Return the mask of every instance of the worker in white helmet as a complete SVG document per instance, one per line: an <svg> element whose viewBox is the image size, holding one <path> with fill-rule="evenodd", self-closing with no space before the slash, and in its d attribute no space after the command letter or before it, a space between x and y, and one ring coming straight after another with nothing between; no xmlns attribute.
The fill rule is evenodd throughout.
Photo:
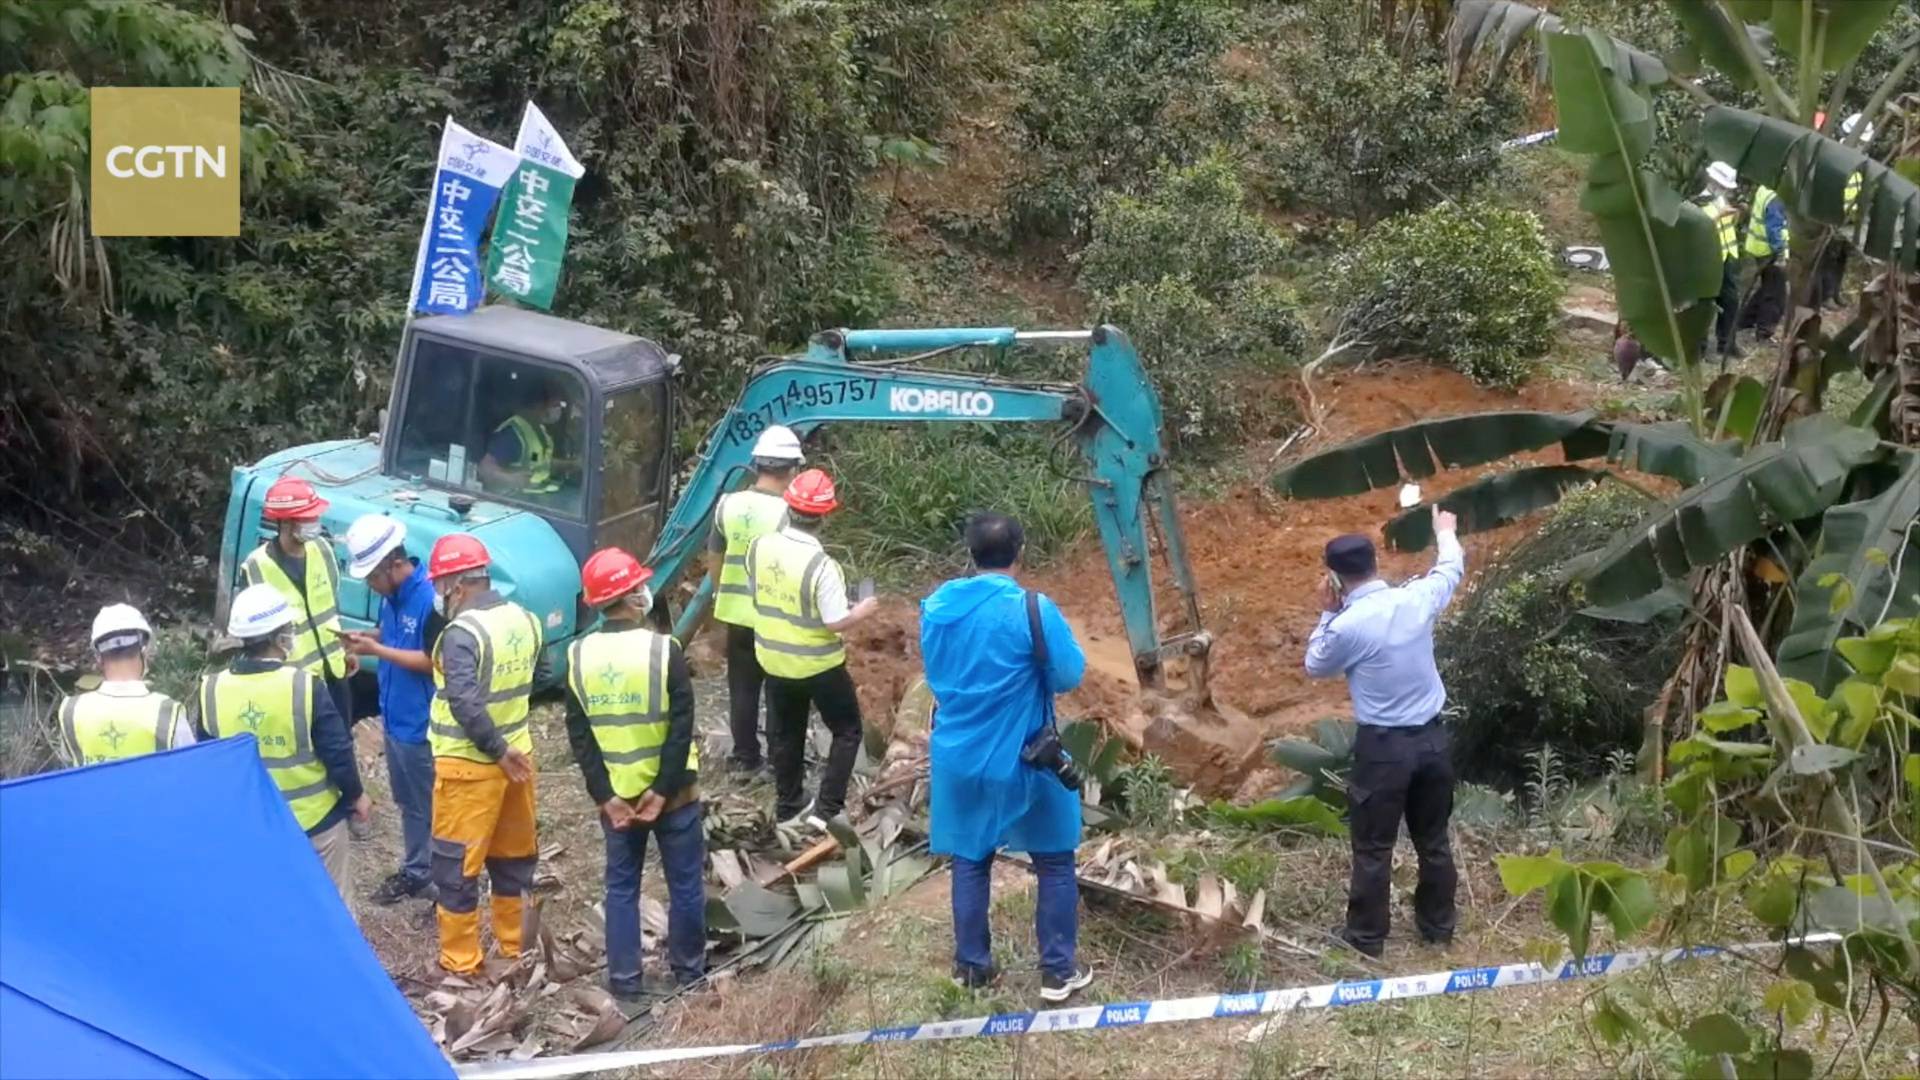
<svg viewBox="0 0 1920 1080"><path fill-rule="evenodd" d="M782 527L789 519L783 494L805 461L799 437L789 427L773 425L760 434L750 453L754 479L750 487L721 497L716 503L709 545L708 573L715 619L725 625L729 699L729 719L733 745L728 764L747 773L760 770L764 764L760 732L760 704L764 673L756 658L753 632L754 604L747 577L746 552L753 539Z"/></svg>
<svg viewBox="0 0 1920 1080"><path fill-rule="evenodd" d="M93 621L90 640L98 660L101 683L96 689L66 698L59 711L61 757L71 765L84 765L133 757L192 744L195 740L187 712L166 695L149 689L144 681L153 632L142 614L132 606L122 603L103 606Z"/></svg>
<svg viewBox="0 0 1920 1080"><path fill-rule="evenodd" d="M227 669L204 677L198 694L199 730L210 739L250 734L269 773L345 902L350 878L348 818L367 821L371 803L362 786L347 725L324 685L305 669L285 662L293 645L296 614L286 598L270 584L255 584L234 595L227 631L241 642L241 652Z"/></svg>
<svg viewBox="0 0 1920 1080"><path fill-rule="evenodd" d="M1715 344L1723 361L1739 355L1735 341L1735 327L1740 298L1741 262L1738 224L1741 211L1732 198L1739 180L1734 168L1724 161L1714 161L1707 168L1707 185L1700 195L1705 210L1714 222L1722 263L1721 287L1717 300L1719 308L1715 325Z"/></svg>

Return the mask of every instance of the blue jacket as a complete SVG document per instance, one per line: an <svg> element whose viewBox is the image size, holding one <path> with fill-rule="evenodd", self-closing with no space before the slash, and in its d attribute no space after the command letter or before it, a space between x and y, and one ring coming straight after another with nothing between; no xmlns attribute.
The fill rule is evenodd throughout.
<svg viewBox="0 0 1920 1080"><path fill-rule="evenodd" d="M390 648L430 652L440 621L433 608L434 590L427 577L427 569L416 561L415 573L390 597L382 597L378 621L378 640ZM389 662L377 665L380 711L385 729L398 743L421 744L427 741L428 712L435 688L431 676L405 669Z"/></svg>
<svg viewBox="0 0 1920 1080"><path fill-rule="evenodd" d="M1078 847L1081 827L1080 800L1051 774L1021 763L1020 750L1050 716L1052 696L1076 688L1084 674L1085 656L1056 606L1044 596L1039 601L1041 620L1050 658L1044 687L1035 662L1022 589L1006 574L988 573L947 582L921 603L920 634L926 676L938 706L931 735L931 850L982 859L998 848L1030 852L1063 852Z"/></svg>

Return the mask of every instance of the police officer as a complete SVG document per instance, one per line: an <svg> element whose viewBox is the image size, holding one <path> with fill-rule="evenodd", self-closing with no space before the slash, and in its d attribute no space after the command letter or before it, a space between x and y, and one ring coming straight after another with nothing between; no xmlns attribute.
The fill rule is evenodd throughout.
<svg viewBox="0 0 1920 1080"><path fill-rule="evenodd" d="M368 820L371 804L363 789L346 723L310 673L286 661L300 620L284 596L267 584L248 585L232 599L227 632L241 641L242 651L227 670L206 675L199 686L199 730L211 739L250 733L264 765L345 901L350 880L350 849L345 826L348 819Z"/></svg>
<svg viewBox="0 0 1920 1080"><path fill-rule="evenodd" d="M186 711L166 695L149 689L145 683L146 659L153 633L140 611L127 604L111 604L101 608L93 621L90 640L98 658L101 683L96 689L65 699L59 711L62 758L74 766L122 759L191 744L195 741Z"/></svg>
<svg viewBox="0 0 1920 1080"><path fill-rule="evenodd" d="M692 685L680 645L670 636L650 630L642 622L651 607L650 572L626 551L609 547L593 554L582 568L585 601L605 613L604 625L576 641L569 650L569 741L591 798L599 807L606 844L605 913L609 987L617 996L632 999L642 995L639 904L641 876L649 835L657 845L669 892L668 963L678 986L699 980L705 969L705 862Z"/></svg>
<svg viewBox="0 0 1920 1080"><path fill-rule="evenodd" d="M491 879L494 935L504 958L521 954L524 897L531 889L537 861L533 748L528 722L532 687L548 678L540 621L491 589L488 549L468 533L441 536L430 552L427 574L436 592L436 606L448 621L432 651L436 693L430 707L428 730L435 768L432 808L431 873L436 892L441 966L459 975L479 970L483 961L479 937L478 876L484 866Z"/></svg>
<svg viewBox="0 0 1920 1080"><path fill-rule="evenodd" d="M726 655L732 747L729 764L748 773L762 767L759 714L763 672L755 655L753 601L747 582L746 551L753 540L786 524L787 510L782 495L805 460L799 439L790 428L776 425L761 433L750 454L756 477L751 487L723 496L714 507L714 524L709 545L709 575L713 582L713 618L726 625Z"/></svg>
<svg viewBox="0 0 1920 1080"><path fill-rule="evenodd" d="M861 717L855 688L847 668L842 633L872 615L878 604L871 596L850 606L842 569L823 549L817 534L826 516L838 507L834 482L822 470L810 469L796 476L783 495L789 511L788 525L753 540L747 552L748 573L755 604L755 654L766 675L771 749L776 783L776 819L825 830L827 820L842 811L861 736ZM810 707L816 707L833 738L815 804L804 803L805 747Z"/></svg>

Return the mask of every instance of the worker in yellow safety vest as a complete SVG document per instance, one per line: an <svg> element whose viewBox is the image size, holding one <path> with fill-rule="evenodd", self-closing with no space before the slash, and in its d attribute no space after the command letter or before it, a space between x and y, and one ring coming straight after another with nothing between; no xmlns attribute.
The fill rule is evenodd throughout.
<svg viewBox="0 0 1920 1080"><path fill-rule="evenodd" d="M240 641L242 650L227 669L204 676L197 697L199 731L209 739L251 734L262 761L345 902L351 878L347 820L368 821L371 803L363 788L346 723L316 680L305 670L287 661L300 618L285 598L270 585L256 584L241 590L231 601L227 632Z"/></svg>
<svg viewBox="0 0 1920 1080"><path fill-rule="evenodd" d="M1733 167L1724 161L1714 161L1707 168L1708 186L1701 194L1708 214L1714 221L1722 263L1721 287L1717 298L1718 310L1715 325L1715 343L1719 354L1724 360L1738 355L1735 339L1735 328L1740 296L1741 260L1738 227L1740 212L1732 197L1739 180Z"/></svg>
<svg viewBox="0 0 1920 1080"><path fill-rule="evenodd" d="M1851 244L1848 238L1858 224L1858 205L1864 179L1863 173L1855 172L1849 176L1843 195L1847 228L1833 231L1827 238L1815 271L1812 301L1817 308L1833 308L1841 306L1841 297ZM1841 125L1840 138L1864 150L1874 139L1874 124L1865 124L1862 131L1863 114L1857 112L1845 118Z"/></svg>
<svg viewBox="0 0 1920 1080"><path fill-rule="evenodd" d="M1787 285L1784 265L1789 255L1790 229L1784 205L1774 190L1763 185L1756 189L1749 214L1744 253L1756 264L1755 279L1746 306L1738 321L1738 328L1753 328L1757 340L1770 341L1785 310Z"/></svg>
<svg viewBox="0 0 1920 1080"><path fill-rule="evenodd" d="M791 429L774 424L759 436L750 452L755 479L749 488L726 495L716 502L709 545L709 578L712 588L714 618L725 625L730 729L733 742L728 764L737 769L752 773L764 766L760 737L760 699L764 674L755 656L753 601L747 582L746 551L753 540L786 524L787 508L782 494L805 461L799 438Z"/></svg>
<svg viewBox="0 0 1920 1080"><path fill-rule="evenodd" d="M511 959L521 954L524 899L531 890L537 862L533 745L529 724L532 687L549 679L540 620L491 588L488 549L474 536L457 532L440 537L431 550L427 567L439 609L448 621L431 651L436 692L429 711L428 736L435 763L429 868L436 888L441 967L458 974L474 973L483 963L479 932L479 874L484 866L491 880L493 932L502 956Z"/></svg>
<svg viewBox="0 0 1920 1080"><path fill-rule="evenodd" d="M330 541L324 536L320 517L329 505L306 480L285 475L270 486L266 494L262 517L275 534L247 555L239 568L246 585L268 584L286 599L294 616L291 651L285 662L321 680L343 720L350 726L354 720L348 679L358 671L358 659L345 651L338 611L339 562Z"/></svg>
<svg viewBox="0 0 1920 1080"><path fill-rule="evenodd" d="M693 687L680 645L669 635L650 630L643 622L652 605L649 570L623 549L609 548L594 553L582 567L583 598L605 615L602 627L579 638L570 648L568 672L570 694L567 721L570 744L592 800L601 808L600 824L606 839L605 928L609 987L616 996L635 1000L643 995L639 906L641 875L650 835L658 848L669 895L667 958L676 986L695 983L705 972L705 864Z"/></svg>
<svg viewBox="0 0 1920 1080"><path fill-rule="evenodd" d="M776 786L776 820L824 832L828 821L842 811L861 736L861 716L855 688L847 667L842 633L872 615L878 604L870 595L851 605L842 569L823 549L817 535L826 516L838 506L833 480L817 468L798 474L783 496L789 510L789 524L752 541L747 556L750 587L753 591L756 656L766 675L770 747ZM804 803L804 754L810 707L817 707L833 739L815 803Z"/></svg>
<svg viewBox="0 0 1920 1080"><path fill-rule="evenodd" d="M556 460L553 428L566 416L566 404L557 383L534 374L523 375L518 408L495 427L477 469L480 479L489 491L519 496L543 496L560 490L559 473L572 465Z"/></svg>
<svg viewBox="0 0 1920 1080"><path fill-rule="evenodd" d="M124 759L191 744L195 741L188 713L166 695L149 689L144 681L153 632L141 612L129 605L116 603L101 608L92 623L90 639L99 662L100 683L98 688L66 698L59 709L60 751L64 760L74 766Z"/></svg>

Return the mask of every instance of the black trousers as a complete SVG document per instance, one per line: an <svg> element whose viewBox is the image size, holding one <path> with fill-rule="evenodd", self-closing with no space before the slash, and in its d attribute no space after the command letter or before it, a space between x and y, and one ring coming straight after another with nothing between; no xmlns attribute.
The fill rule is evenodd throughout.
<svg viewBox="0 0 1920 1080"><path fill-rule="evenodd" d="M787 820L804 808L805 755L810 707L817 709L833 740L821 779L815 809L822 818L841 812L861 742L862 722L856 690L846 666L842 665L803 679L787 679L768 674L765 679L769 719L768 741L776 782L776 820Z"/></svg>
<svg viewBox="0 0 1920 1080"><path fill-rule="evenodd" d="M1352 863L1345 936L1362 950L1377 951L1384 942L1390 927L1391 859L1403 817L1418 857L1418 880L1414 896L1415 922L1422 937L1430 941L1451 939L1456 923L1455 897L1457 878L1447 834L1455 784L1448 737L1444 726L1437 721L1413 729L1359 724L1349 787Z"/></svg>
<svg viewBox="0 0 1920 1080"><path fill-rule="evenodd" d="M1717 351L1724 356L1732 354L1740 299L1740 261L1738 255L1723 261L1723 271L1720 292L1717 299L1718 309L1715 328Z"/></svg>
<svg viewBox="0 0 1920 1080"><path fill-rule="evenodd" d="M1739 322L1740 327L1752 327L1762 337L1771 337L1785 312L1787 297L1787 283L1784 269L1775 258L1769 257L1760 263L1752 290Z"/></svg>
<svg viewBox="0 0 1920 1080"><path fill-rule="evenodd" d="M1836 236L1829 240L1816 271L1813 302L1816 308L1839 304L1848 260L1848 243Z"/></svg>
<svg viewBox="0 0 1920 1080"><path fill-rule="evenodd" d="M726 657L729 699L729 716L733 747L730 757L734 764L746 769L758 769L763 760L760 736L760 712L761 690L764 675L755 653L752 627L726 624Z"/></svg>

